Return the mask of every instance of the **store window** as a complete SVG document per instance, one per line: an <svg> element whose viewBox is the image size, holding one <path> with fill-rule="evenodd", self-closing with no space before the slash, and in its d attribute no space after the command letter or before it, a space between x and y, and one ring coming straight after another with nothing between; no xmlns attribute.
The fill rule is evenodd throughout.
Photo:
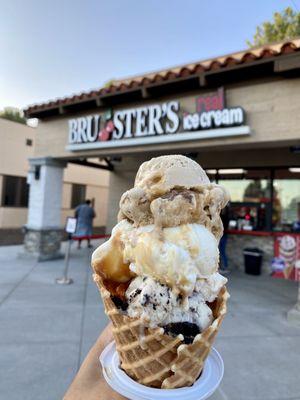
<svg viewBox="0 0 300 400"><path fill-rule="evenodd" d="M272 220L274 230L287 231L299 231L300 229L299 225L300 217L300 168L290 168L288 169L281 169L275 170L274 177L273 211Z"/></svg>
<svg viewBox="0 0 300 400"><path fill-rule="evenodd" d="M300 232L300 167L290 167L292 168L270 169L241 168L229 169L211 169L206 171L211 181L216 182L226 187L230 193L231 199L229 213L230 219L229 228L238 230L277 231L295 231Z"/></svg>
<svg viewBox="0 0 300 400"><path fill-rule="evenodd" d="M230 228L241 230L271 230L271 224L272 205L271 200L271 171L267 169L219 169L217 173L217 182L227 188L230 193L231 199L229 214L230 216Z"/></svg>
<svg viewBox="0 0 300 400"><path fill-rule="evenodd" d="M84 203L84 202L86 198L86 187L85 185L77 184L72 184L72 188L71 207L72 209L77 207L80 204Z"/></svg>
<svg viewBox="0 0 300 400"><path fill-rule="evenodd" d="M217 169L206 169L205 171L210 181L210 182L215 183L216 183L217 179Z"/></svg>
<svg viewBox="0 0 300 400"><path fill-rule="evenodd" d="M29 186L26 181L25 177L10 176L6 175L3 177L2 198L1 202L2 206L13 207L28 207L28 202Z"/></svg>

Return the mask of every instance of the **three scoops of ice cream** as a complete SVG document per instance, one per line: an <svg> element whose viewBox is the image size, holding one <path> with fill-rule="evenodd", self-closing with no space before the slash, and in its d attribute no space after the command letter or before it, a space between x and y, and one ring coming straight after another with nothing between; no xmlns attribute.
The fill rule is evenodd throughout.
<svg viewBox="0 0 300 400"><path fill-rule="evenodd" d="M227 280L218 273L219 255L218 242L223 232L223 228L220 216L221 209L226 205L229 199L227 191L217 184L211 184L206 174L199 164L189 158L179 155L155 157L141 165L136 176L134 187L123 194L120 201L119 221L112 231L111 238L95 250L92 257L92 265L94 270L102 279L104 286L108 289L117 308L128 317L138 319L148 328L163 327L165 334L175 335L182 334L186 343L192 343L195 336L206 329L213 322L213 313L210 305L216 298Z"/></svg>

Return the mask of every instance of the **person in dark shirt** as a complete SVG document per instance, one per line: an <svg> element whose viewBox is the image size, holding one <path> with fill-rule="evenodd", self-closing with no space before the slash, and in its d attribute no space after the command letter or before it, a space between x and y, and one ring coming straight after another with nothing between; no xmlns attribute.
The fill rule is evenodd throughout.
<svg viewBox="0 0 300 400"><path fill-rule="evenodd" d="M90 243L90 238L92 235L92 227L93 219L94 219L96 215L94 210L92 206L91 205L91 201L86 199L85 203L80 205L76 207L75 212L75 216L77 219L77 226L75 236L80 238L81 237L87 237L87 239L88 247L91 248L92 246ZM82 239L78 239L78 248L80 248Z"/></svg>
<svg viewBox="0 0 300 400"><path fill-rule="evenodd" d="M226 274L226 273L230 272L228 268L228 260L226 252L227 239L228 235L227 232L229 224L229 207L228 205L222 210L221 215L221 217L224 229L224 231L223 235L220 240L219 246L220 256L220 273Z"/></svg>

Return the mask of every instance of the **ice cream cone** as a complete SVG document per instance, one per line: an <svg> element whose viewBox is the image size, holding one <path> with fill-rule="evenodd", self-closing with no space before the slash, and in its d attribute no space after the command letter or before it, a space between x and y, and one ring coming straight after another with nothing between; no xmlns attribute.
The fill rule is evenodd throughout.
<svg viewBox="0 0 300 400"><path fill-rule="evenodd" d="M217 298L211 306L213 311L214 319L211 325L200 334L196 336L191 344L185 344L181 334L176 337L166 334L162 328L151 329L144 326L140 320L128 317L121 310L117 308L111 297L110 293L105 287L101 278L98 274L94 274L94 279L98 287L102 297L105 308L105 312L113 323L113 332L120 361L121 368L134 380L144 385L152 387L168 389L190 386L196 381L202 371L205 360L209 353L213 342L226 312L226 303L229 296L225 286L222 288Z"/></svg>
<svg viewBox="0 0 300 400"><path fill-rule="evenodd" d="M123 193L120 202L119 222L112 230L111 238L96 249L92 257L92 266L94 270L94 279L101 293L106 313L113 323L113 332L120 361L120 367L135 381L146 386L163 389L169 389L191 386L198 379L225 314L228 295L225 285L227 280L218 273L219 252L218 242L223 232L223 228L220 213L227 203L229 198L227 191L219 185L210 183L204 171L198 163L182 155L173 155L154 158L142 164L138 171L133 188Z"/></svg>

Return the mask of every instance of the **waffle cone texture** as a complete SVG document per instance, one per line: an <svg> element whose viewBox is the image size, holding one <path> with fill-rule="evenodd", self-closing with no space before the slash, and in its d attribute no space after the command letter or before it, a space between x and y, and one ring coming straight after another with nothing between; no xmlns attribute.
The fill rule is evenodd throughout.
<svg viewBox="0 0 300 400"><path fill-rule="evenodd" d="M201 333L196 336L192 344L185 344L182 335L175 337L164 333L163 328L150 329L145 327L139 319L130 318L117 308L112 300L109 292L104 286L100 276L94 273L94 279L100 291L105 308L105 312L112 322L113 326L113 332L120 361L121 368L134 380L144 385L157 388L170 389L191 386L197 379L202 371L205 360L209 353L214 340L226 312L226 305L229 295L225 287L222 288L217 298L212 305L214 319L211 325Z"/></svg>

